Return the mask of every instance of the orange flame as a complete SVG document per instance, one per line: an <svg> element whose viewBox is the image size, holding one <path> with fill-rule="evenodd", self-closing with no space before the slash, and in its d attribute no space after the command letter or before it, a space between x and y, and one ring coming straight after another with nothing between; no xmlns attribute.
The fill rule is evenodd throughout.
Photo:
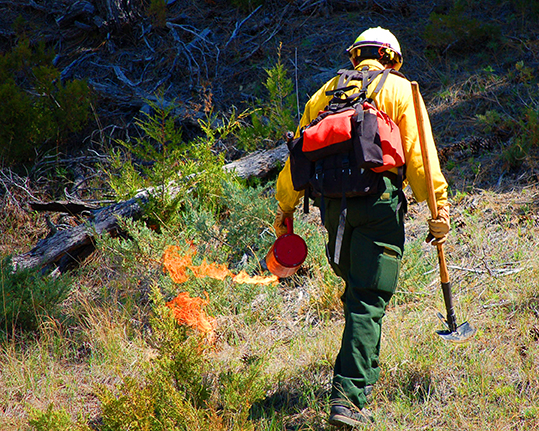
<svg viewBox="0 0 539 431"><path fill-rule="evenodd" d="M177 251L179 251L179 247L175 246L170 246L165 250L164 255L164 266L166 270L168 270L174 282L181 284L188 280L188 276L186 272L186 268L192 264L192 256L190 255L181 256Z"/></svg>
<svg viewBox="0 0 539 431"><path fill-rule="evenodd" d="M197 297L190 298L188 292L182 292L175 298L166 304L172 311L178 323L190 326L204 333L211 334L213 331L213 320L208 317L202 308L209 303L208 298L204 299Z"/></svg>
<svg viewBox="0 0 539 431"><path fill-rule="evenodd" d="M225 264L221 265L213 263L208 263L204 260L199 266L188 266L193 272L194 276L198 278L202 278L206 276L216 279L220 280L224 280L226 277L232 275Z"/></svg>
<svg viewBox="0 0 539 431"><path fill-rule="evenodd" d="M245 271L242 271L233 277L233 281L237 283L252 284L270 285L279 281L277 276L273 275L269 277L257 276L249 276Z"/></svg>
<svg viewBox="0 0 539 431"><path fill-rule="evenodd" d="M191 246L191 254L181 255L181 248L177 246L170 246L165 250L163 259L165 269L169 272L174 282L180 284L185 282L190 278L186 270L190 269L194 276L198 278L209 277L220 280L224 280L229 275L235 283L268 285L274 283L278 283L278 277L274 276L269 277L257 276L249 276L244 270L235 276L224 264L208 263L204 260L200 265L196 266L192 264L192 257L196 254L196 250Z"/></svg>

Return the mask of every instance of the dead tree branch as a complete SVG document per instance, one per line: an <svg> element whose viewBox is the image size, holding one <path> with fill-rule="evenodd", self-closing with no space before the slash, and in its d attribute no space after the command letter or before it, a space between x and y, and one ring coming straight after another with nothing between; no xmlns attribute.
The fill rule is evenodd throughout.
<svg viewBox="0 0 539 431"><path fill-rule="evenodd" d="M270 171L274 169L280 164L284 164L288 156L288 149L286 144L282 144L271 150L264 150L257 151L243 158L228 164L223 167L226 171L235 171L236 175L242 178L259 177L265 177Z"/></svg>

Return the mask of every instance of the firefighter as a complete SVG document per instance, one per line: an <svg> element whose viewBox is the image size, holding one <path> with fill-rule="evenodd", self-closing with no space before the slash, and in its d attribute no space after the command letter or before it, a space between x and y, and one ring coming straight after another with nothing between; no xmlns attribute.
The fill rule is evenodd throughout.
<svg viewBox="0 0 539 431"><path fill-rule="evenodd" d="M402 199L402 184L384 175L382 189L374 194L347 198L346 220L338 264L334 263L335 247L341 209L341 199L324 198L324 223L328 233L328 258L333 269L346 283L342 298L345 320L341 346L335 362L331 396L329 423L338 427L355 426L374 420L372 414L365 407L367 397L380 376L379 359L382 320L386 307L396 288L405 241L404 220L406 199ZM410 82L400 74L390 73L380 91L373 97L377 107L389 115L399 128L404 149L406 168L406 179L418 203L427 199L427 188ZM389 30L378 27L365 30L346 51L355 70L362 70L366 65L370 70L401 69L403 58L399 42ZM435 157L431 162L431 174L434 185L438 217L428 220L429 233L426 240L434 245L445 243L450 227L449 206L447 198L447 183L440 169L439 160ZM285 218L292 216L304 192L293 190L290 159L288 159L277 180L276 197L278 204L274 228L278 237L286 233ZM296 136L301 128L309 124L327 105L331 97L326 95L326 91L335 89L339 80L337 75L321 87L307 102ZM430 154L437 154L424 102L420 101L426 123L427 147ZM369 88L368 96L376 86L377 78Z"/></svg>

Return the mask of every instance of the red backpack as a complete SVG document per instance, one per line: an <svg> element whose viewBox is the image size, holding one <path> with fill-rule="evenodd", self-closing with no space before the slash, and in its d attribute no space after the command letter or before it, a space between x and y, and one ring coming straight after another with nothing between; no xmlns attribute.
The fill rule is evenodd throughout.
<svg viewBox="0 0 539 431"><path fill-rule="evenodd" d="M305 190L304 212L308 212L309 196L333 198L341 198L341 214L336 238L334 262L339 263L341 249L347 211L346 198L378 193L383 188L383 176L387 176L396 181L400 189L399 207L405 201L402 191L405 161L399 128L386 113L377 109L373 99L380 91L389 73L399 73L390 69L370 71L365 67L361 71L339 70L340 78L336 89L325 93L332 98L326 108L301 131L299 138L293 140L293 134L289 132L288 146L290 151L290 162L292 181L295 190ZM381 78L370 99L366 97L367 88L380 73ZM321 216L324 223L325 200L321 198L320 207ZM354 84L349 85L352 80L361 82L361 88ZM388 171L393 168L397 168L398 175ZM348 97L346 93L354 90L359 90Z"/></svg>
<svg viewBox="0 0 539 431"><path fill-rule="evenodd" d="M360 71L354 70L339 70L340 79L336 89L326 92L332 98L326 108L310 123L302 129L298 139L288 141L290 155L292 179L295 190L309 189L314 196L323 196L332 198L357 196L375 193L379 188L383 173L393 168L400 168L402 178L405 161L399 128L386 113L376 108L373 99L380 91L389 73L396 72L390 69L370 71L366 68ZM367 88L380 73L381 78L370 99L366 97ZM361 88L356 85L349 85L352 80L361 82ZM353 90L359 90L348 97L345 93Z"/></svg>

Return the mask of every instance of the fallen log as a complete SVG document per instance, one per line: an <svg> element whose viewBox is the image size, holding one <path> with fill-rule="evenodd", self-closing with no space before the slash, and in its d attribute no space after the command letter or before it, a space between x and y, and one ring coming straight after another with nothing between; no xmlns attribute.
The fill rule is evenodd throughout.
<svg viewBox="0 0 539 431"><path fill-rule="evenodd" d="M41 240L30 251L13 257L12 262L14 271L33 268L46 268L53 264L57 265L55 271L63 272L74 261L80 261L87 257L93 251L95 238L106 233L115 233L119 231L119 219L137 219L142 215L144 206L155 189L151 188L141 190L131 199L93 210L90 205L86 206L78 202L71 203L64 201L45 203L32 202L31 207L38 211L64 211L70 213L78 213L83 210L89 214L88 220L74 227L58 231L49 237ZM265 177L273 169L281 163L285 162L289 154L285 143L271 150L258 151L222 167L226 170L234 173L240 177L246 179L254 176L259 177ZM167 186L167 192L174 197L181 189L172 183Z"/></svg>
<svg viewBox="0 0 539 431"><path fill-rule="evenodd" d="M288 156L289 151L286 144L282 144L270 150L262 150L256 151L242 158L228 164L223 167L226 171L234 171L240 177L246 179L252 177L256 177L261 178L265 177L280 164L284 164Z"/></svg>
<svg viewBox="0 0 539 431"><path fill-rule="evenodd" d="M14 271L32 268L42 268L50 264L58 261L65 255L78 255L77 250L82 247L93 245L93 239L98 236L104 233L108 233L118 229L118 220L121 218L136 218L142 214L142 200L133 198L129 200L97 210L92 211L92 216L87 222L65 230L60 230L50 237L40 240L33 249L25 253L12 258L12 263Z"/></svg>

